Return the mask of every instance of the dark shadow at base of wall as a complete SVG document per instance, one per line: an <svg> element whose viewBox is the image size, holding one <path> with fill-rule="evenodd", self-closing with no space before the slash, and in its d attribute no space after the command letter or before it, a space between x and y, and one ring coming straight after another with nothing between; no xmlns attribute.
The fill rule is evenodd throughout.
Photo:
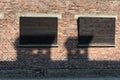
<svg viewBox="0 0 120 80"><path fill-rule="evenodd" d="M23 48L17 47L15 44L15 48L17 51L17 60L15 61L6 61L0 62L0 77L5 77L3 76L10 77L16 77L14 76L23 77L102 77L107 76L112 77L110 76L116 77L120 77L120 62L118 61L90 61L88 57L88 47L84 48L77 48L77 46L76 46L78 43L77 38L73 37L71 37L67 39L64 45L67 51L67 55L68 59L65 61L54 61L50 59L50 56L51 52L50 48ZM18 38L15 43L16 45L18 41ZM89 45L90 41L87 44ZM91 36L91 38L90 40L93 38Z"/></svg>

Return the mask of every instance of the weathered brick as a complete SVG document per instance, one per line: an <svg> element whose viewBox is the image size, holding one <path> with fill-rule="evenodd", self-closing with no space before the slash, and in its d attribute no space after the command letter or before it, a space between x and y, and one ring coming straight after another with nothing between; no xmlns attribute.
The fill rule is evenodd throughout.
<svg viewBox="0 0 120 80"><path fill-rule="evenodd" d="M3 16L1 20L0 18L0 44L2 44L0 47L0 61L13 61L12 66L16 65L16 62L18 67L20 65L25 67L26 66L30 67L34 65L38 67L41 66L43 67L47 65L48 61L52 61L51 62L53 68L56 63L58 64L60 62L58 61L65 63L70 63L69 65L67 64L65 65L70 67L77 66L75 67L80 68L82 67L79 63L84 64L85 68L90 67L88 66L92 67L91 65L94 63L93 68L97 68L101 67L98 65L102 65L102 68L107 67L104 65L104 61L108 61L117 62L120 60L120 54L119 56L120 50L120 33L120 28L119 30L120 22L119 24L120 18L120 9L119 4L120 6L120 1L116 0L66 0L0 0L0 12L4 14L4 18ZM19 48L17 42L18 44L19 38L19 27L20 27L18 18L17 13L26 13L45 14L62 14L62 18L58 22L58 46L59 47L55 48L52 47L48 49L44 48ZM75 17L73 16L78 15L80 14L85 15L93 14L91 15L100 15L98 16L105 15L113 15L113 14L117 16L116 24L115 41L116 46L114 47L105 47L89 48L88 46L87 50L86 50L82 48L77 48L77 39L73 39L78 37L77 26L77 20L73 18ZM69 62L69 58L74 58L74 60ZM120 68L119 64L116 68ZM88 58L84 60L84 57ZM5 66L9 68L9 65ZM81 58L83 59L83 63L81 59ZM80 59L79 56L82 56ZM1 64L0 64L1 67L3 65ZM59 66L63 65L60 63L61 65L59 65ZM52 63L53 60L54 63ZM76 64L78 63L79 65ZM94 66L97 65L99 66Z"/></svg>

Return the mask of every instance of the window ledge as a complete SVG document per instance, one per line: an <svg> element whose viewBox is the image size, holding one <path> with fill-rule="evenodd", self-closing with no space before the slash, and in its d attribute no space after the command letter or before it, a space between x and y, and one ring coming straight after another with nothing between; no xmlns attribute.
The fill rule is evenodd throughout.
<svg viewBox="0 0 120 80"><path fill-rule="evenodd" d="M74 18L76 20L80 17L99 17L103 18L101 17L106 18L115 18L117 21L117 16L115 15L108 15L96 14L85 14L87 15L83 14L77 14L79 15L75 15Z"/></svg>
<svg viewBox="0 0 120 80"><path fill-rule="evenodd" d="M41 47L39 48L45 47L49 47L47 48L52 47L58 47L58 44L54 44L50 45L51 44L45 44L41 45L41 44L36 45L28 44L30 45L19 44L18 47L27 47L25 48L29 47L27 48L31 47L29 48L36 47Z"/></svg>
<svg viewBox="0 0 120 80"><path fill-rule="evenodd" d="M80 48L78 47L115 47L115 45L103 45L97 44L99 45L95 44L97 45L93 44L87 45L82 45L80 44L76 47Z"/></svg>
<svg viewBox="0 0 120 80"><path fill-rule="evenodd" d="M54 14L50 13L52 14L43 14L31 13L18 13L16 14L18 19L20 18L18 17L57 17L58 19L62 19L62 14L58 14L52 13Z"/></svg>

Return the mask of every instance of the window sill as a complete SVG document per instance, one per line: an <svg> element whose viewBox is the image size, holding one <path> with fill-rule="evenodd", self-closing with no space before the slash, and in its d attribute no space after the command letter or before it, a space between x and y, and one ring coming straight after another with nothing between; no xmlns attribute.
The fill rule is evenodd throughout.
<svg viewBox="0 0 120 80"><path fill-rule="evenodd" d="M54 47L58 47L58 44L51 44L53 45L45 44L41 45L41 44L36 45L28 44L30 45L24 44L19 44L18 47L21 47L25 48L23 47L28 48L32 48L36 47L41 48L47 48Z"/></svg>
<svg viewBox="0 0 120 80"><path fill-rule="evenodd" d="M79 44L78 45L77 47L79 48L86 47L84 48L91 47L115 47L115 45L104 45L100 44L102 45L98 44L99 45L95 44L86 45L82 44L83 45Z"/></svg>

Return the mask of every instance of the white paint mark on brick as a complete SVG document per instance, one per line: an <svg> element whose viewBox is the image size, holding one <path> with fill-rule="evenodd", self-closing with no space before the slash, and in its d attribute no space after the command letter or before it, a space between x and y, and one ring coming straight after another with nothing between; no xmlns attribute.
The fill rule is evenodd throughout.
<svg viewBox="0 0 120 80"><path fill-rule="evenodd" d="M2 12L0 12L0 19L4 19L4 13Z"/></svg>

